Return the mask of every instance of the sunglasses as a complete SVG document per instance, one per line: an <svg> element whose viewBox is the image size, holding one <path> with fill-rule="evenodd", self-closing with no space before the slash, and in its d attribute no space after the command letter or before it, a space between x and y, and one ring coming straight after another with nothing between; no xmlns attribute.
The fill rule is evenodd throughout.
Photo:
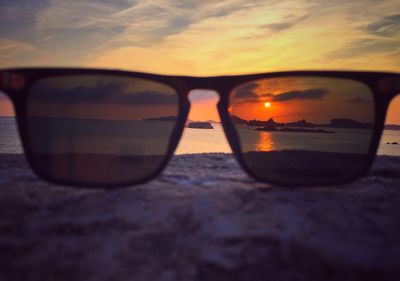
<svg viewBox="0 0 400 281"><path fill-rule="evenodd" d="M161 173L174 153L186 125L190 106L188 94L193 89L211 89L219 93L218 111L224 131L234 155L244 170L257 180L274 184L291 186L304 185L332 185L353 181L365 174L374 160L384 126L386 112L391 99L400 93L400 74L375 72L311 71L296 71L234 76L202 77L168 76L135 72L89 69L10 69L0 70L0 88L11 100L15 110L19 132L28 162L39 177L52 183L76 186L115 187L145 183Z"/></svg>

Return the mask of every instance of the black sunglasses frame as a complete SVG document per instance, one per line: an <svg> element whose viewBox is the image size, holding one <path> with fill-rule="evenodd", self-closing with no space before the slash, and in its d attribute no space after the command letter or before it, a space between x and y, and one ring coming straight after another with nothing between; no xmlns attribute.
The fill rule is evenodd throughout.
<svg viewBox="0 0 400 281"><path fill-rule="evenodd" d="M230 94L234 88L244 83L259 79L268 78L301 76L339 78L358 81L368 86L373 94L375 109L375 119L372 138L366 161L359 174L345 181L341 180L333 180L319 184L307 184L307 186L314 185L330 185L341 184L353 181L367 173L375 158L384 126L387 109L390 102L400 91L400 73L373 72L333 71L293 71L242 75L205 77L171 76L126 71L71 68L18 68L0 70L0 91L4 92L11 100L16 114L19 134L22 142L26 157L33 171L41 178L51 183L80 187L120 187L148 182L156 177L163 171L173 155L183 132L190 108L188 97L189 92L196 89L213 90L219 94L220 99L217 105L218 110L225 134L235 157L243 169L256 180L273 184L289 186L296 186L300 184L287 184L261 177L251 171L244 161L237 132L229 114ZM27 125L27 98L30 88L39 80L50 77L76 75L110 75L118 77L141 78L162 83L174 88L179 96L179 104L178 117L170 139L167 152L160 166L149 176L137 180L114 183L84 183L77 181L67 181L54 178L35 167L35 156L31 148L29 132Z"/></svg>

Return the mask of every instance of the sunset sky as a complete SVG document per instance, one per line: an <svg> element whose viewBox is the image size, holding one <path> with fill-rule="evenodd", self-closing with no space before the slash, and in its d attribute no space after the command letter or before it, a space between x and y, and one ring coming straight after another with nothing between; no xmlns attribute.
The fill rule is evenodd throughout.
<svg viewBox="0 0 400 281"><path fill-rule="evenodd" d="M38 1L0 0L0 68L20 66L68 66L122 69L167 74L178 74L198 76L268 72L279 70L322 69L400 71L400 0L374 0L352 1L345 0L295 1L273 0L269 1L255 0L241 0L223 1L211 0L193 1L161 0L145 1L141 0L91 1L42 0ZM198 120L218 119L211 105L215 103L215 96L208 94L201 98L194 98L200 101L189 118ZM390 113L388 123L400 123L400 103L398 99ZM0 99L0 114L5 114L4 99Z"/></svg>
<svg viewBox="0 0 400 281"><path fill-rule="evenodd" d="M232 114L246 120L266 120L272 117L275 122L286 123L304 120L316 124L328 124L332 119L343 118L355 120L368 123L373 123L374 118L373 99L372 93L366 85L355 81L343 79L314 77L286 77L284 78L270 78L253 81L243 84L235 89L232 94L231 103L231 110Z"/></svg>

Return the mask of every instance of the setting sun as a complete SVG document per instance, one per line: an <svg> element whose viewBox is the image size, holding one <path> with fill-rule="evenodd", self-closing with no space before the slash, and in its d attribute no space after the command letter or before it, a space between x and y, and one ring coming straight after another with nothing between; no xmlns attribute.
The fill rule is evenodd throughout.
<svg viewBox="0 0 400 281"><path fill-rule="evenodd" d="M271 103L269 102L265 102L264 106L267 108L271 106Z"/></svg>

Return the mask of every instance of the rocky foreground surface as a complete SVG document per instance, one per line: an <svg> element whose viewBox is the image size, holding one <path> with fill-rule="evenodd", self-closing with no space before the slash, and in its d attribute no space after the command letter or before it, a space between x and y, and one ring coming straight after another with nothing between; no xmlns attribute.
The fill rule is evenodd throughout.
<svg viewBox="0 0 400 281"><path fill-rule="evenodd" d="M149 183L124 189L108 190L79 189L51 185L40 180L30 171L22 155L0 155L0 280L60 280L258 280L400 280L400 157L379 157L369 175L354 183L335 187L305 188L292 189L257 183L244 174L230 155L222 154L176 156L161 177Z"/></svg>

